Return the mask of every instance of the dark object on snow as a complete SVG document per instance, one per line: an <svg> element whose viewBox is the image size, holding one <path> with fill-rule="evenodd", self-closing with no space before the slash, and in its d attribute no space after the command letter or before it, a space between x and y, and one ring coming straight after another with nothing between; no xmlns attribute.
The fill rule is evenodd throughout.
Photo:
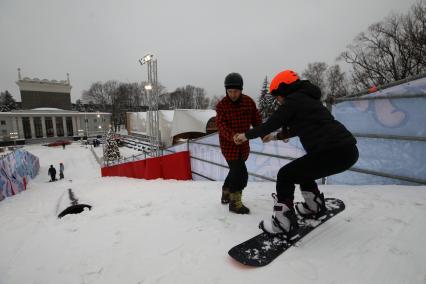
<svg viewBox="0 0 426 284"><path fill-rule="evenodd" d="M69 197L69 198L71 202L71 206L68 207L64 210L58 215L58 218L61 218L69 214L78 214L84 211L85 208L88 208L90 211L92 207L91 205L83 204L78 204L78 200L74 195L71 189L72 188L68 189Z"/></svg>
<svg viewBox="0 0 426 284"><path fill-rule="evenodd" d="M67 140L58 140L44 145L44 146L53 147L58 146L62 146L65 150L65 145L70 145L71 143L71 141Z"/></svg>
<svg viewBox="0 0 426 284"><path fill-rule="evenodd" d="M287 240L283 237L279 236L273 236L266 233L262 233L232 248L228 253L232 258L241 263L249 266L258 267L265 266L271 262L285 251L317 227L333 217L345 209L345 205L342 200L331 198L326 198L325 200L327 209L326 214L316 220L314 219L307 219L303 218L298 215L298 220L299 228L298 235L291 240Z"/></svg>
<svg viewBox="0 0 426 284"><path fill-rule="evenodd" d="M48 171L48 174L51 178L50 182L56 181L56 169L52 166L54 165L50 165L50 167Z"/></svg>

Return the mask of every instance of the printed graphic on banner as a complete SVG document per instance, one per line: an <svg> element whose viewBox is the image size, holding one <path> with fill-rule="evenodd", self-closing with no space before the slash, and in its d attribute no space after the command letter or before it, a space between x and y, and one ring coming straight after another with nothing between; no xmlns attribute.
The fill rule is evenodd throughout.
<svg viewBox="0 0 426 284"><path fill-rule="evenodd" d="M29 180L34 178L38 174L40 166L38 157L37 157L26 151L21 149L19 149L0 159L0 201L7 197L17 194L22 191L25 190Z"/></svg>

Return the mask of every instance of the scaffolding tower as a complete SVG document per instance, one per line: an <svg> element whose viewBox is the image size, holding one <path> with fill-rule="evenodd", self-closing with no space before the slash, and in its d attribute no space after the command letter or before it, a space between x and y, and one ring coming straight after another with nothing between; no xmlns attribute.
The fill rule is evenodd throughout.
<svg viewBox="0 0 426 284"><path fill-rule="evenodd" d="M151 151L151 156L156 157L160 156L160 152L161 136L159 128L159 113L158 109L159 101L159 91L157 73L157 61L152 54L148 54L139 60L139 63L142 65L146 64L148 72L148 83L145 87L146 92L147 90L149 108L147 114L147 135L149 136L149 140Z"/></svg>

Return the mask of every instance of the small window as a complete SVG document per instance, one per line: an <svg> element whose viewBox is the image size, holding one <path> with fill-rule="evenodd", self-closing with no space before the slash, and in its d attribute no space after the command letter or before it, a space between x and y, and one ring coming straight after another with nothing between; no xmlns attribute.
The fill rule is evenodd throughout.
<svg viewBox="0 0 426 284"><path fill-rule="evenodd" d="M2 120L0 121L0 125L6 125L6 121Z"/></svg>
<svg viewBox="0 0 426 284"><path fill-rule="evenodd" d="M94 119L94 123L98 122L97 121L97 119Z"/></svg>
<svg viewBox="0 0 426 284"><path fill-rule="evenodd" d="M6 135L7 134L7 130L3 129L2 132L3 135Z"/></svg>

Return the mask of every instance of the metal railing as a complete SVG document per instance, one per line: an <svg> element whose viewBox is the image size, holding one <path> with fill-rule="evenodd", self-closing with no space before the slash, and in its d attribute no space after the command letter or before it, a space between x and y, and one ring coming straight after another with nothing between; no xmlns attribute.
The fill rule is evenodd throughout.
<svg viewBox="0 0 426 284"><path fill-rule="evenodd" d="M377 86L377 91L378 91L392 87L406 83L419 79L426 77L426 73L408 77L404 79L396 81L386 84L379 86ZM351 94L341 98L342 99L346 99L354 97L357 97L369 94L375 92L370 92L368 89L364 90L354 94Z"/></svg>
<svg viewBox="0 0 426 284"><path fill-rule="evenodd" d="M150 156L146 152L136 155L134 155L127 157L120 157L119 159L111 160L103 160L103 164L100 165L103 166L112 166L125 163L143 160Z"/></svg>
<svg viewBox="0 0 426 284"><path fill-rule="evenodd" d="M408 177L404 176L386 173L365 169L355 167L351 167L348 171L350 171L382 177L387 178L419 184L426 185L426 179ZM297 159L297 158L266 153L259 152L255 151L251 151L249 152L257 155L270 157L287 160L293 160ZM191 159L195 159L206 163L225 168L229 168L228 166L207 160L196 157L191 155ZM220 146L215 144L207 143L200 142L192 139L189 143L207 146L211 147L220 148ZM249 176L253 176L259 178L271 181L277 181L269 177L264 176L252 173L249 172ZM368 138L382 138L382 135L376 135L373 137ZM422 138L422 142L426 141L426 139Z"/></svg>
<svg viewBox="0 0 426 284"><path fill-rule="evenodd" d="M420 136L409 136L395 135L377 134L357 133L351 133L356 137L365 138L380 139L399 140L407 141L411 141L426 142L426 137Z"/></svg>
<svg viewBox="0 0 426 284"><path fill-rule="evenodd" d="M398 95L387 95L371 96L365 97L367 96L357 97L345 97L337 98L334 100L336 103L348 101L355 101L374 100L393 99L398 99L417 98L426 98L426 94L409 94L405 95L402 94Z"/></svg>

